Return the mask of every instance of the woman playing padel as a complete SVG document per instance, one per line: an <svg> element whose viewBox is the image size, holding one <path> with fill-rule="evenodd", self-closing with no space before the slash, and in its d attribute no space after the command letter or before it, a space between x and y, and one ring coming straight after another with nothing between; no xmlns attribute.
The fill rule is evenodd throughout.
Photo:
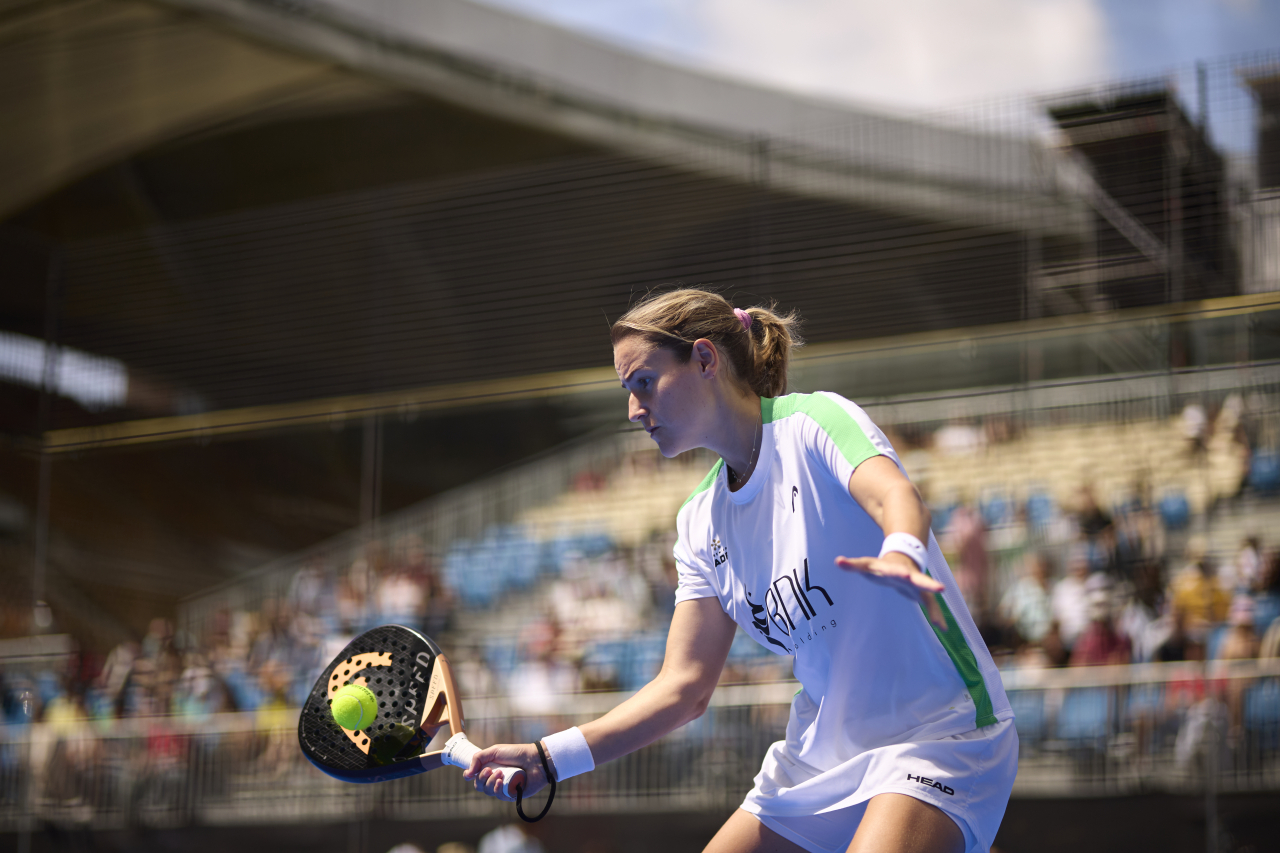
<svg viewBox="0 0 1280 853"><path fill-rule="evenodd" d="M722 457L678 512L675 553L680 581L662 669L652 682L601 718L542 739L551 772L559 781L646 746L705 712L738 627L777 655L794 655L794 674L802 686L792 703L785 739L770 746L753 788L705 849L714 853L758 851L885 851L953 853L989 850L1002 818L1016 772L1018 741L1001 682L929 527L930 515L885 436L854 403L832 393L785 395L789 352L798 342L796 319L765 308L736 309L714 292L682 288L640 302L611 327L615 367L629 398L629 420L642 425L666 457L705 447ZM537 745L497 745L479 752L467 773L482 791L498 795L487 763L521 766L528 775L528 795L547 784Z"/></svg>

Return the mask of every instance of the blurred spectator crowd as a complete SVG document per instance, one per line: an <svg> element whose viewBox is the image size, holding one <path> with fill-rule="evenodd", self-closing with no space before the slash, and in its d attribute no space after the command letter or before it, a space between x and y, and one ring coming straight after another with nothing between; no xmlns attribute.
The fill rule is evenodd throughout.
<svg viewBox="0 0 1280 853"><path fill-rule="evenodd" d="M670 531L625 546L600 527L536 539L526 526L494 525L478 540L454 542L443 554L432 554L415 533L401 529L368 539L343 557L314 558L297 569L280 592L211 610L185 631L159 616L141 640L122 643L101 658L86 654L57 667L0 671L4 721L129 718L168 715L199 717L225 711L282 712L303 702L317 673L356 634L374 625L395 622L415 627L436 638L448 652L467 695L518 698L523 710L536 712L567 692L635 690L655 674L662 660L676 577ZM1196 524L1177 494L1150 498L1140 486L1106 502L1087 483L1068 501L1034 490L1017 499L1005 492L934 502L934 528L989 648L1003 667L1050 667L1280 655L1280 568L1274 543L1245 532L1232 553L1212 549L1205 533L1234 515L1240 501L1275 517L1274 484L1241 478L1240 495L1218 503ZM1006 437L999 429L947 425L924 439L894 436L908 466L921 445L942 453L992 453ZM775 682L789 677L789 661L766 651L739 632L724 677L725 683ZM1199 465L1208 418L1190 409L1181 419L1186 425L1185 466ZM605 489L612 471L576 477L572 490L583 494ZM1271 457L1250 451L1252 463Z"/></svg>

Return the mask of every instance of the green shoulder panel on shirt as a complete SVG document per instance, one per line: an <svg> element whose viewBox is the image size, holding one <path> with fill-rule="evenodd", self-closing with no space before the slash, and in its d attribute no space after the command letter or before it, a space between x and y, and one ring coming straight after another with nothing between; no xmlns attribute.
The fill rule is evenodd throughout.
<svg viewBox="0 0 1280 853"><path fill-rule="evenodd" d="M699 494L709 489L714 482L724 464L723 459L717 461L713 467L690 495L685 500L681 505L681 509Z"/></svg>
<svg viewBox="0 0 1280 853"><path fill-rule="evenodd" d="M856 420L838 404L827 397L819 394L794 394L778 398L761 398L762 414L765 424L781 420L798 413L806 414L826 433L850 465L856 468L862 462L880 454Z"/></svg>

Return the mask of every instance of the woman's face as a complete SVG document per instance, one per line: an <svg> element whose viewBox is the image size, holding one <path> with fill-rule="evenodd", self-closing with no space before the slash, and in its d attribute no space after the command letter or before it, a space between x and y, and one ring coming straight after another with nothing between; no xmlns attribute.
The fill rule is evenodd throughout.
<svg viewBox="0 0 1280 853"><path fill-rule="evenodd" d="M624 388L629 391L628 419L643 426L665 457L673 457L689 449L705 446L712 409L710 379L714 378L717 366L714 354L708 366L706 356L696 348L688 363L681 364L670 351L653 346L638 336L623 338L614 348L615 368Z"/></svg>

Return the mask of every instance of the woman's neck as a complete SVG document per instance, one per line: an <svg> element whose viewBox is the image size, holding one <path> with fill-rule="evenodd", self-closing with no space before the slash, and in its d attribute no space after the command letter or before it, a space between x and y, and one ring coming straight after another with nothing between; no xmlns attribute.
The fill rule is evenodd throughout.
<svg viewBox="0 0 1280 853"><path fill-rule="evenodd" d="M752 393L723 401L722 415L718 419L723 426L715 446L709 448L721 455L731 472L730 480L739 485L747 480L757 463L762 439L762 416L760 398Z"/></svg>

